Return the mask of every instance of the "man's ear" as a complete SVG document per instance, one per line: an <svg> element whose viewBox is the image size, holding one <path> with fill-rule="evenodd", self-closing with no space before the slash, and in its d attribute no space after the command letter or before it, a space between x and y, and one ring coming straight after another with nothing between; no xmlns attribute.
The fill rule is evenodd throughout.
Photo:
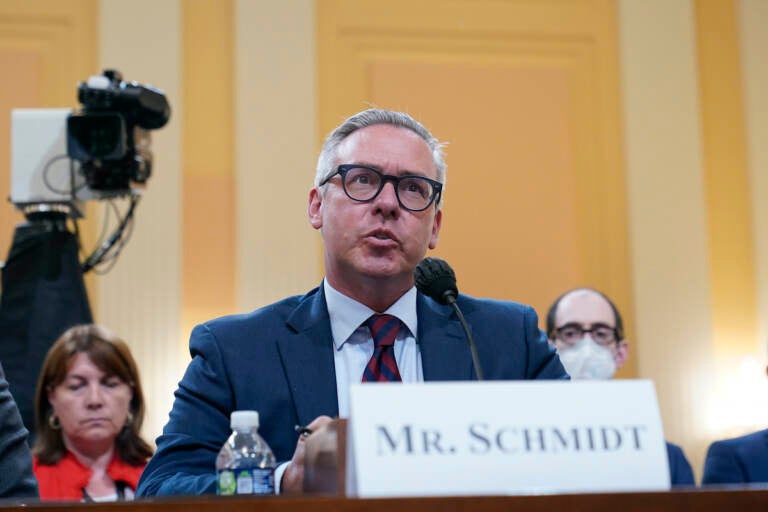
<svg viewBox="0 0 768 512"><path fill-rule="evenodd" d="M626 362L629 354L629 346L627 340L621 340L618 344L615 356L615 360L617 369L621 368Z"/></svg>
<svg viewBox="0 0 768 512"><path fill-rule="evenodd" d="M431 237L428 245L429 249L435 249L437 245L442 219L442 210L437 210L433 221Z"/></svg>
<svg viewBox="0 0 768 512"><path fill-rule="evenodd" d="M309 191L308 206L308 216L311 226L315 229L320 229L322 226L322 217L321 213L322 207L322 194L319 187L314 187Z"/></svg>

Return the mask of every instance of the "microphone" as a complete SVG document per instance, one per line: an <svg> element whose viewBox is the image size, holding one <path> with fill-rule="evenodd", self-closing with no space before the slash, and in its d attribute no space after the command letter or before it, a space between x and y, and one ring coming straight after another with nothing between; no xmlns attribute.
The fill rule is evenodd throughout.
<svg viewBox="0 0 768 512"><path fill-rule="evenodd" d="M469 344L474 368L478 380L484 380L475 342L462 313L456 302L458 291L455 274L452 268L443 259L429 257L422 260L414 270L416 289L440 304L452 306L458 317L463 328Z"/></svg>

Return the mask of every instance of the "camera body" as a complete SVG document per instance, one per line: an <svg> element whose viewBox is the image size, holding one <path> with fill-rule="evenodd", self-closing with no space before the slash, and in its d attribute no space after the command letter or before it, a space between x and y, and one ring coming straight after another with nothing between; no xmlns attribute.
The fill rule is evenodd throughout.
<svg viewBox="0 0 768 512"><path fill-rule="evenodd" d="M150 131L164 126L170 118L170 107L162 90L132 82L125 82L117 70L105 70L102 75L93 76L78 85L78 99L82 107L76 111L65 109L16 109L12 110L11 179L11 201L24 212L56 210L65 211L75 218L82 215L82 201L105 199L132 193L131 184L144 184L152 173L152 159ZM72 165L75 160L80 166Z"/></svg>
<svg viewBox="0 0 768 512"><path fill-rule="evenodd" d="M107 70L101 75L91 77L87 82L79 83L78 97L83 109L70 115L67 121L67 152L71 158L80 161L87 184L91 189L108 191L126 189L131 182L145 183L151 174L152 164L149 130L160 128L166 124L170 116L170 107L162 91L133 82L125 82L117 70Z"/></svg>

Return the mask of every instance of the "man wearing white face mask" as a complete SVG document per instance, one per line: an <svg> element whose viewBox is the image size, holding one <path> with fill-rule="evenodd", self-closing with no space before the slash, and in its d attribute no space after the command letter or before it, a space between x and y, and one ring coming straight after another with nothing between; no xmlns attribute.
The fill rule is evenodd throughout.
<svg viewBox="0 0 768 512"><path fill-rule="evenodd" d="M547 315L547 330L549 341L557 349L560 359L566 370L573 379L610 379L626 361L628 354L628 345L624 337L623 323L620 315L611 301L600 292L590 289L576 289L561 295L551 306Z"/></svg>
<svg viewBox="0 0 768 512"><path fill-rule="evenodd" d="M556 348L561 362L572 379L610 379L627 360L629 348L625 338L622 318L614 303L606 296L597 290L586 288L579 288L565 293L556 299L550 307L546 317L546 325L549 342ZM671 443L667 443L667 452L670 470L671 485L695 485L692 469L681 448Z"/></svg>

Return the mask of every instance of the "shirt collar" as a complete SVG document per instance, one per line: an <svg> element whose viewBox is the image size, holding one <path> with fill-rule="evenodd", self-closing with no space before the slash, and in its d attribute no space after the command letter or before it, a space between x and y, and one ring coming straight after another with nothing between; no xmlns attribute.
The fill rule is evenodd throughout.
<svg viewBox="0 0 768 512"><path fill-rule="evenodd" d="M350 337L370 316L376 312L367 306L347 296L336 290L324 278L323 283L324 292L329 314L334 347L338 351ZM416 305L417 291L414 285L383 313L395 316L402 321L414 337L417 330L417 322Z"/></svg>

